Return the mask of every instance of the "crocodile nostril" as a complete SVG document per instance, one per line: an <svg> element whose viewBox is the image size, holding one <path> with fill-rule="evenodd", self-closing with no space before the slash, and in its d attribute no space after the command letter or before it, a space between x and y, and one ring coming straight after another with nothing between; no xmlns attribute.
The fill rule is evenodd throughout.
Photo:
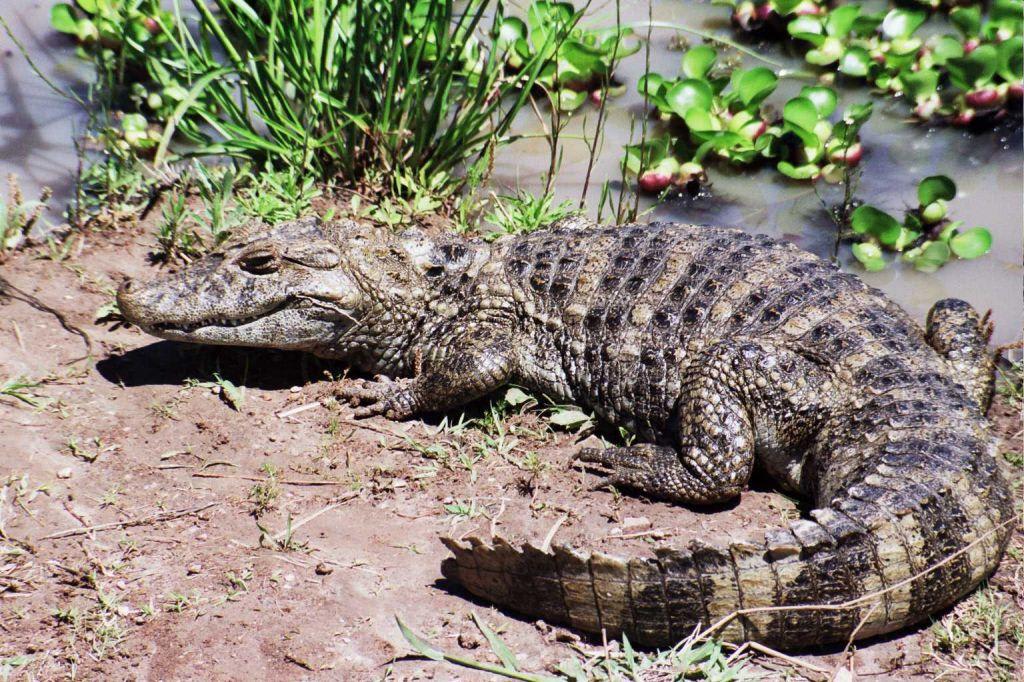
<svg viewBox="0 0 1024 682"><path fill-rule="evenodd" d="M133 283L131 279L125 279L119 287L118 294L127 294L131 291Z"/></svg>

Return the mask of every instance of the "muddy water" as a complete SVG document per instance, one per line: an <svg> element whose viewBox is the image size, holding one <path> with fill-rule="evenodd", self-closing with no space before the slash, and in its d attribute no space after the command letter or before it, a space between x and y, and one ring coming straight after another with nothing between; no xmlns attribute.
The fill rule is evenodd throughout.
<svg viewBox="0 0 1024 682"><path fill-rule="evenodd" d="M71 100L56 93L34 74L12 40L0 27L0 159L0 175L3 179L3 195L6 201L6 178L9 173L16 173L27 199L36 199L42 186L49 186L54 192L51 209L43 220L50 223L62 222L61 215L72 196L77 159L72 142L73 135L84 128L87 118L83 109ZM45 0L0 0L0 13L29 53L34 63L58 86L84 92L91 70L88 64L77 58L67 38L49 28L49 14L52 3Z"/></svg>
<svg viewBox="0 0 1024 682"><path fill-rule="evenodd" d="M1006 142L993 135L972 136L953 129L927 130L904 121L906 109L902 104L876 101L876 113L862 134L867 151L859 196L894 213L915 200L916 181L925 176L940 173L954 177L960 190L952 212L969 226L986 225L996 238L992 254L972 262L952 262L934 274L923 274L897 264L880 273L861 273L866 280L885 291L921 320L933 301L950 295L965 298L981 310L992 308L997 325L995 342L1007 343L1020 337L1024 316L1022 285L1024 253L1024 210L1022 206L1022 157L1019 133ZM63 207L70 197L76 162L71 135L83 126L86 118L77 105L55 94L32 73L7 36L0 32L0 173L17 172L30 196L43 184L55 189L54 207ZM805 184L789 182L771 168L741 175L713 167L711 195L695 200L675 200L654 209L651 218L726 225L781 236L826 257L832 251L833 231L814 192ZM0 0L0 10L40 67L59 85L82 91L89 71L63 37L48 28L49 1ZM587 203L595 209L603 180L618 177L621 148L629 139L631 122L643 116L643 104L634 87L645 66L643 51L626 60L618 72L629 88L608 110L603 150L595 165ZM543 186L541 176L548 166L549 152L543 139L524 139L507 148L496 162L494 191L535 190ZM583 143L569 138L593 129L597 111L588 104L577 112L566 131L564 156L556 186L558 196L578 201L587 167L587 151ZM685 0L659 0L653 4L653 19L729 35L724 9ZM675 31L659 29L652 33L651 66L668 77L677 73L680 54L669 49ZM623 22L642 22L647 16L647 2L625 0L622 4ZM614 25L614 3L594 2L590 25ZM544 127L531 116L523 117L517 132L540 133ZM799 88L801 82L787 82L773 99L779 103ZM843 93L846 103L867 99L867 92L849 89ZM846 250L842 252L844 267L861 272ZM769 50L766 54L799 68L801 63ZM59 221L59 210L51 211L50 221Z"/></svg>

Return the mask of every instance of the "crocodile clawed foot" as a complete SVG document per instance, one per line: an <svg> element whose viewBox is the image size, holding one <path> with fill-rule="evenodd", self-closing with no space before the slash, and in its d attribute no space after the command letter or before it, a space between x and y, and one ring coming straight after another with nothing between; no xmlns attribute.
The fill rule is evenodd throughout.
<svg viewBox="0 0 1024 682"><path fill-rule="evenodd" d="M588 486L588 490L595 490L609 488L616 485L628 484L638 473L635 455L631 457L623 448L611 447L607 448L582 448L574 457L575 461L598 466L588 467L604 475L602 478Z"/></svg>
<svg viewBox="0 0 1024 682"><path fill-rule="evenodd" d="M362 418L380 415L397 420L404 419L414 414L411 387L412 379L394 380L379 376L373 381L362 380L342 387L338 390L338 397L347 401L355 408L353 417Z"/></svg>

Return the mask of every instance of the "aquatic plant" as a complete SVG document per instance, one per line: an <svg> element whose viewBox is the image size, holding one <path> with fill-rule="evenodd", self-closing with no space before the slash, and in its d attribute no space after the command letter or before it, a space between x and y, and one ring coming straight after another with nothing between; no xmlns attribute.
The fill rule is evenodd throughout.
<svg viewBox="0 0 1024 682"><path fill-rule="evenodd" d="M670 80L657 73L647 73L637 87L653 106L663 126L648 141L626 147L625 168L637 175L640 188L645 192L660 193L672 185L693 192L708 179L704 167L707 158L737 166L747 166L768 161L774 162L778 171L791 179L840 181L843 168L857 165L863 155L858 131L872 113L870 104L852 105L836 123L830 122L838 101L835 91L825 86L807 87L783 106L781 119L769 116L761 105L777 89L778 77L768 68L732 69L716 68L717 50L703 44L687 51L682 57L680 77Z"/></svg>
<svg viewBox="0 0 1024 682"><path fill-rule="evenodd" d="M906 210L902 223L888 213L870 205L862 205L853 210L849 222L850 235L855 241L852 247L853 256L869 271L881 270L887 265L882 251L901 253L901 260L924 272L933 272L954 257L965 260L980 257L990 250L992 243L991 233L985 228L979 227L961 230L964 221L949 221L947 203L956 197L956 185L949 177L939 175L927 177L920 182L917 189L918 206Z"/></svg>
<svg viewBox="0 0 1024 682"><path fill-rule="evenodd" d="M454 172L483 158L485 151L510 140L508 132L517 112L527 103L531 89L544 84L562 48L574 30L580 13L564 16L563 3L535 3L559 12L560 20L532 31L529 50L518 50L515 43L481 38L508 33L503 3L480 0L458 4L453 0L216 0L211 7L201 0L192 0L195 17L188 20L176 3L173 13L153 13L138 3L125 3L154 24L151 35L160 35L158 50L131 38L122 43L146 72L132 84L125 107L145 116L159 128L159 142L150 145L152 126L126 116L117 137L123 143L151 154L156 165L174 156L170 143L176 135L190 143L185 156L228 156L260 166L301 173L366 192L403 193L395 177L445 177L434 185L444 197L453 195L465 182ZM608 48L608 36L575 32L571 54ZM72 9L55 10L55 22L68 29ZM120 18L130 25L136 15L124 8ZM79 2L79 9L91 9L95 4ZM516 69L503 68L515 56Z"/></svg>
<svg viewBox="0 0 1024 682"><path fill-rule="evenodd" d="M1024 2L1020 0L993 0L984 14L978 4L948 8L948 21L959 33L934 34L924 39L917 33L930 17L925 8L898 7L885 12L868 12L858 4L842 4L831 8L808 1L774 0L755 6L745 2L734 6L734 25L741 31L764 31L765 27L785 27L785 31L773 30L768 33L788 35L806 46L805 59L808 63L854 79L860 79L894 96L907 95L919 120L943 120L958 126L997 121L1010 113L1019 114L1024 94L1024 37ZM927 0L917 3L930 8L938 7L938 0Z"/></svg>
<svg viewBox="0 0 1024 682"><path fill-rule="evenodd" d="M552 99L564 111L576 110L589 97L599 104L603 95L616 96L624 93L626 87L614 79L614 70L617 62L639 51L640 43L630 28L616 27L600 29L583 28L577 24L582 13L566 2L550 2L538 0L529 6L525 20L514 16L506 16L501 19L496 37L497 48L506 55L504 68L513 73L521 71L524 65L547 51L545 66L538 75L537 84L553 94ZM566 37L554 44L548 41L551 31L559 29L566 31Z"/></svg>

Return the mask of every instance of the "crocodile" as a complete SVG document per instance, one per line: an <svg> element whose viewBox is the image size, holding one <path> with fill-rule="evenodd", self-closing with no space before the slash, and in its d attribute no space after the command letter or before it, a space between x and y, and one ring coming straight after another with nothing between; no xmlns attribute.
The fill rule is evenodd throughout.
<svg viewBox="0 0 1024 682"><path fill-rule="evenodd" d="M357 417L403 418L466 404L510 382L583 407L636 435L632 445L581 450L576 457L610 485L683 505L720 504L741 494L755 466L809 503L803 517L741 541L692 543L625 558L566 546L541 547L495 538L443 539L451 553L441 572L472 594L525 615L646 646L672 645L702 625L726 641L751 640L790 650L878 635L909 626L955 603L995 570L1015 524L1011 492L997 465L996 445L985 415L992 396L994 367L987 322L966 302L950 298L934 304L923 329L876 288L789 243L732 229L672 224L602 227L575 220L491 242L411 231L400 234L352 221L310 218L271 227L248 227L215 252L147 283L124 282L116 299L125 318L150 334L179 341L293 349L344 360L373 379L340 382L339 397L352 402Z"/></svg>

